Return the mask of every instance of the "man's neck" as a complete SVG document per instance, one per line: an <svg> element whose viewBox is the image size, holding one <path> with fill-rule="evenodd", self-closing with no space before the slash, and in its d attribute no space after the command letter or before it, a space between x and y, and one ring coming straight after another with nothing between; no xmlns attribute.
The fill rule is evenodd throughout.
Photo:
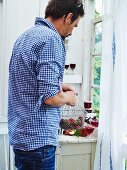
<svg viewBox="0 0 127 170"><path fill-rule="evenodd" d="M47 17L49 18L46 18L56 29L61 36L62 34L63 20L63 18L62 18L55 20L54 21L51 17Z"/></svg>

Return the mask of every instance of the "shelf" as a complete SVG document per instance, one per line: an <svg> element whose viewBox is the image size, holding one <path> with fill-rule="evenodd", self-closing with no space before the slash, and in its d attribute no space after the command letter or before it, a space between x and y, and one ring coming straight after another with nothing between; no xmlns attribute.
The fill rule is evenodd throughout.
<svg viewBox="0 0 127 170"><path fill-rule="evenodd" d="M82 83L82 75L78 74L73 74L75 75L71 74L69 75L64 75L63 82L66 83L71 83L69 84L76 83Z"/></svg>

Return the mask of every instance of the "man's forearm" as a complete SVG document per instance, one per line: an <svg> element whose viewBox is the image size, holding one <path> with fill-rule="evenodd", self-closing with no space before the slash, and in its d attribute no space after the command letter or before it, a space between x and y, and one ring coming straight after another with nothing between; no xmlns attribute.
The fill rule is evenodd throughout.
<svg viewBox="0 0 127 170"><path fill-rule="evenodd" d="M53 106L61 106L65 104L71 105L75 105L75 96L74 92L70 91L65 92L61 91L61 92L57 94L57 95L47 99L44 101L45 104Z"/></svg>

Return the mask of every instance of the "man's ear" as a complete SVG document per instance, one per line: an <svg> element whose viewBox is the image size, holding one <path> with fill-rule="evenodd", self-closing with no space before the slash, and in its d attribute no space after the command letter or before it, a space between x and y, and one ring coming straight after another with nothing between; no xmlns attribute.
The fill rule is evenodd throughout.
<svg viewBox="0 0 127 170"><path fill-rule="evenodd" d="M65 16L64 20L65 18L65 23L70 23L72 19L73 15L73 13L69 13Z"/></svg>

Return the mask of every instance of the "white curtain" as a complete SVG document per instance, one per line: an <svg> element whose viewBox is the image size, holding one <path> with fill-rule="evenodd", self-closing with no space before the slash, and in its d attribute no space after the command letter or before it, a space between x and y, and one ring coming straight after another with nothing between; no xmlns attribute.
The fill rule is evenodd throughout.
<svg viewBox="0 0 127 170"><path fill-rule="evenodd" d="M127 108L126 110L127 104L127 0L104 0L104 13L103 24L102 47L102 63L101 78L100 111L100 115L97 146L96 153L95 157L94 170L123 170L123 144L124 138L127 133Z"/></svg>

